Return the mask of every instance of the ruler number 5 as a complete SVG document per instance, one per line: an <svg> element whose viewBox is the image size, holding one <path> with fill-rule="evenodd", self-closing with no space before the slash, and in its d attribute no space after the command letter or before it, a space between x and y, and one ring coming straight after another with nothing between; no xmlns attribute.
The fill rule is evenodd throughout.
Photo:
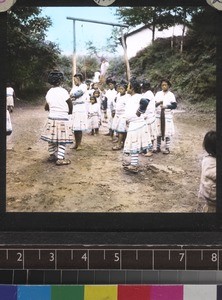
<svg viewBox="0 0 222 300"><path fill-rule="evenodd" d="M21 252L17 252L17 260L18 262L22 262L23 261L23 257Z"/></svg>
<svg viewBox="0 0 222 300"><path fill-rule="evenodd" d="M114 261L117 262L120 260L119 254L120 255L119 253L115 253L114 256Z"/></svg>

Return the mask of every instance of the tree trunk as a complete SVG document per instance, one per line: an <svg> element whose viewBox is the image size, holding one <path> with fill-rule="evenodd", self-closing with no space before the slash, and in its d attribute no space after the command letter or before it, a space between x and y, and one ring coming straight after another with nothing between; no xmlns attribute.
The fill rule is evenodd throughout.
<svg viewBox="0 0 222 300"><path fill-rule="evenodd" d="M186 8L184 8L183 23L182 36L180 46L180 51L182 54L183 50L184 38L185 34L186 24Z"/></svg>
<svg viewBox="0 0 222 300"><path fill-rule="evenodd" d="M186 26L184 23L183 25L182 34L180 46L180 51L182 54L183 50L184 39Z"/></svg>

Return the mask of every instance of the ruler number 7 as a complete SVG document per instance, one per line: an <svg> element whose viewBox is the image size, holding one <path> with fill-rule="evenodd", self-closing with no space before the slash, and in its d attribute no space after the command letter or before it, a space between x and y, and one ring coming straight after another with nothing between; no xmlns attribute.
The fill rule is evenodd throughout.
<svg viewBox="0 0 222 300"><path fill-rule="evenodd" d="M184 252L180 252L179 255L179 261L182 262L185 258L185 253Z"/></svg>

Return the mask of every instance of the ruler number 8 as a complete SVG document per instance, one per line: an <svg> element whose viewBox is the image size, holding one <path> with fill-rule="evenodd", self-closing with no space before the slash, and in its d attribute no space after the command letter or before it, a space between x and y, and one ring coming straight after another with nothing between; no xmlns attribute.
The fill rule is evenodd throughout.
<svg viewBox="0 0 222 300"><path fill-rule="evenodd" d="M212 253L211 257L211 261L214 262L218 261L217 260L217 253Z"/></svg>

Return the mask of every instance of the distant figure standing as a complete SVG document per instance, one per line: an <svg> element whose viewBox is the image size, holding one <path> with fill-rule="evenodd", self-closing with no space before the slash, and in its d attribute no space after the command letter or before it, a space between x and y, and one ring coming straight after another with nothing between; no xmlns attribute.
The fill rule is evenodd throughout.
<svg viewBox="0 0 222 300"><path fill-rule="evenodd" d="M12 113L14 108L14 101L16 98L15 92L14 90L9 83L7 83L6 92L7 108L10 113Z"/></svg>
<svg viewBox="0 0 222 300"><path fill-rule="evenodd" d="M163 142L165 139L165 149L162 154L168 154L170 153L170 149L171 137L174 133L174 129L173 114L172 110L176 108L177 104L175 96L170 90L171 84L168 79L162 79L160 85L161 83L161 88L162 90L156 93L155 97L156 105L156 111L157 133L157 148L152 151L155 153L157 153L161 152L161 138Z"/></svg>
<svg viewBox="0 0 222 300"><path fill-rule="evenodd" d="M57 70L49 72L48 81L52 86L49 90L46 95L46 99L45 110L49 111L48 120L43 132L41 136L41 139L48 142L48 149L50 156L48 160L54 162L59 166L63 165L67 165L71 163L70 159L65 159L65 155L66 145L73 143L73 137L70 126L69 121L69 117L68 115L72 113L72 103L68 91L61 86L61 84L64 79L63 73Z"/></svg>
<svg viewBox="0 0 222 300"><path fill-rule="evenodd" d="M100 74L100 82L101 84L105 83L105 78L107 71L109 67L109 63L106 59L102 57L101 61Z"/></svg>
<svg viewBox="0 0 222 300"><path fill-rule="evenodd" d="M145 155L143 156L149 157L153 155L152 150L153 150L153 146L156 141L157 134L156 125L156 113L155 98L153 93L151 90L151 86L149 82L150 81L144 80L146 81L143 81L141 88L142 97L150 100L149 104L144 115L145 120L146 120L151 141L151 144L148 145L148 149Z"/></svg>
<svg viewBox="0 0 222 300"><path fill-rule="evenodd" d="M128 86L127 93L131 95L127 102L125 113L126 124L128 124L127 134L124 146L124 153L130 154L131 159L130 164L123 162L124 169L131 172L136 173L138 172L139 154L148 148L149 140L148 128L146 122L144 118L144 114L149 103L149 100L145 99L142 99L141 92L140 82L133 78L130 82Z"/></svg>
<svg viewBox="0 0 222 300"><path fill-rule="evenodd" d="M12 126L10 114L8 110L6 108L6 134L7 136L11 135L12 131Z"/></svg>
<svg viewBox="0 0 222 300"><path fill-rule="evenodd" d="M82 132L87 130L88 125L87 118L87 107L86 103L87 99L87 86L83 81L83 75L80 73L78 73L74 75L74 87L71 89L70 94L71 99L73 104L72 123L72 130L74 134L75 140L75 144L73 148L74 149L79 150L83 149L81 148L82 136Z"/></svg>
<svg viewBox="0 0 222 300"><path fill-rule="evenodd" d="M98 135L99 131L99 128L101 120L101 112L99 104L98 105L96 96L91 96L90 99L90 103L88 113L88 127L90 131L91 135Z"/></svg>
<svg viewBox="0 0 222 300"><path fill-rule="evenodd" d="M112 124L114 116L115 108L115 101L117 94L117 92L115 88L116 83L117 82L111 79L107 82L109 89L107 90L105 95L107 99L107 117L109 132L106 134L105 135L113 137L114 132L112 129Z"/></svg>
<svg viewBox="0 0 222 300"><path fill-rule="evenodd" d="M95 83L99 83L100 81L100 72L98 71L97 70L94 74L93 82Z"/></svg>
<svg viewBox="0 0 222 300"><path fill-rule="evenodd" d="M115 115L113 121L112 125L112 129L118 134L118 140L117 145L112 147L112 150L120 150L123 148L126 137L127 131L125 115L125 111L127 103L130 99L130 95L126 93L128 84L126 81L122 80L118 85L118 93L116 99Z"/></svg>
<svg viewBox="0 0 222 300"><path fill-rule="evenodd" d="M210 131L206 133L206 134L203 141L203 148L206 150L207 154L203 159L202 162L201 175L199 192L198 196L200 200L204 201L203 213L204 212L216 212L216 131Z"/></svg>

